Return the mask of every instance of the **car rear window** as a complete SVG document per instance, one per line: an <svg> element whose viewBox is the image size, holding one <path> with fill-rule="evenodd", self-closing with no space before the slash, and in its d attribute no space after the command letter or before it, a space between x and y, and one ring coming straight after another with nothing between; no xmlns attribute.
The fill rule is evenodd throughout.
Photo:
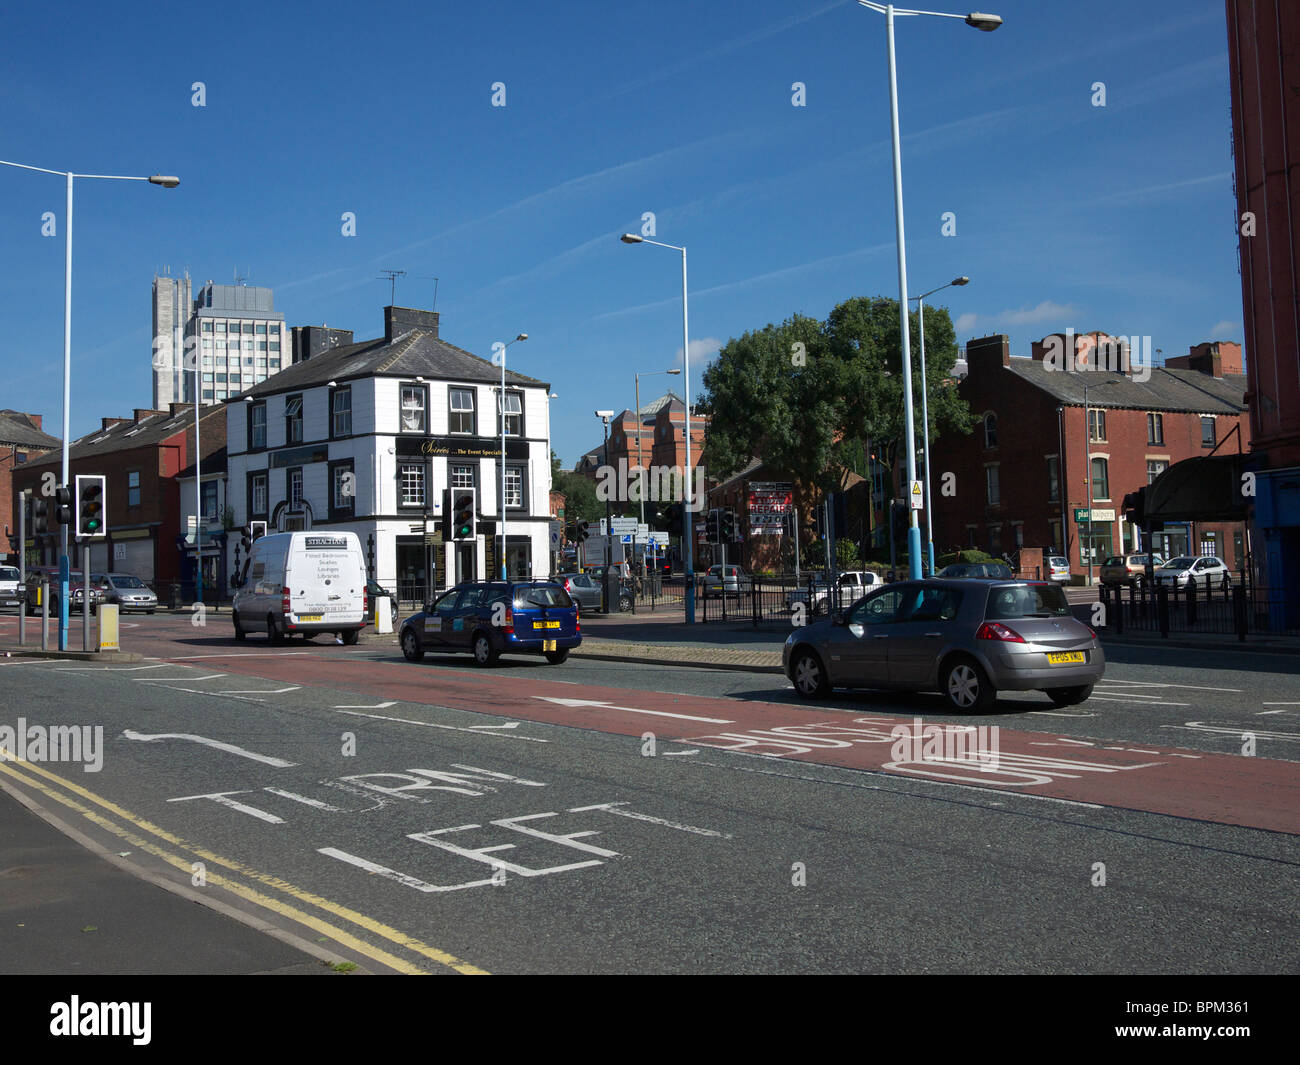
<svg viewBox="0 0 1300 1065"><path fill-rule="evenodd" d="M524 610L541 607L555 607L566 608L574 605L570 596L561 586L549 585L526 586L515 588L514 609Z"/></svg>
<svg viewBox="0 0 1300 1065"><path fill-rule="evenodd" d="M1122 565L1124 561L1122 557L1116 556L1106 558L1104 565L1109 566L1115 566Z"/></svg>
<svg viewBox="0 0 1300 1065"><path fill-rule="evenodd" d="M986 611L986 619L1009 619L1040 616L1069 616L1069 609L1066 597L1059 585L1039 584L996 586L989 590Z"/></svg>

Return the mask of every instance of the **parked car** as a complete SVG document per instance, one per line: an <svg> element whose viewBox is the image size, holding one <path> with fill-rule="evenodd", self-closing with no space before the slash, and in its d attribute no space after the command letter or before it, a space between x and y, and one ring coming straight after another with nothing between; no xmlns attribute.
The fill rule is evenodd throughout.
<svg viewBox="0 0 1300 1065"><path fill-rule="evenodd" d="M368 605L373 604L381 597L389 598L391 618L393 629L397 628L399 613L396 596L372 579L367 581L366 588L367 601Z"/></svg>
<svg viewBox="0 0 1300 1065"><path fill-rule="evenodd" d="M578 605L562 585L553 579L509 582L466 581L441 595L436 601L403 622L400 634L401 649L407 661L419 661L427 651L471 652L478 666L493 666L502 653L542 654L551 665L563 663L572 649L582 644Z"/></svg>
<svg viewBox="0 0 1300 1065"><path fill-rule="evenodd" d="M720 596L735 597L752 592L752 577L739 566L718 564L709 567L704 578L704 594L706 598Z"/></svg>
<svg viewBox="0 0 1300 1065"><path fill-rule="evenodd" d="M23 599L23 591L20 585L20 572L17 567L7 566L0 566L0 606L21 606Z"/></svg>
<svg viewBox="0 0 1300 1065"><path fill-rule="evenodd" d="M1104 562L1099 572L1101 584L1115 586L1125 585L1138 586L1145 584L1149 558L1153 567L1163 566L1165 560L1158 555L1149 556L1144 552L1125 555L1108 557Z"/></svg>
<svg viewBox="0 0 1300 1065"><path fill-rule="evenodd" d="M1232 584L1231 572L1223 561L1216 556L1179 556L1166 562L1156 570L1155 577L1157 583L1172 588L1185 588L1193 578L1199 591L1209 586L1227 588Z"/></svg>
<svg viewBox="0 0 1300 1065"><path fill-rule="evenodd" d="M872 589L880 586L884 583L880 575L873 571L846 571L838 575L833 592L824 579L814 580L812 586L812 599L809 609L812 614L826 614L832 609L844 609ZM787 596L786 603L788 609L792 609L795 603L809 603L808 589L796 589Z"/></svg>
<svg viewBox="0 0 1300 1065"><path fill-rule="evenodd" d="M158 607L157 595L142 579L135 575L116 573L92 574L92 582L103 592L103 602L117 604L121 613L136 610L154 614Z"/></svg>
<svg viewBox="0 0 1300 1065"><path fill-rule="evenodd" d="M263 536L254 541L242 571L231 608L235 639L244 640L249 631L265 631L271 643L280 643L295 633L309 639L318 633L334 633L344 644L355 644L368 616L367 579L360 541L354 532L300 531Z"/></svg>
<svg viewBox="0 0 1300 1065"><path fill-rule="evenodd" d="M47 581L49 590L49 613L52 618L59 615L59 568L55 566L28 567L27 584L25 590L25 605L28 615L41 614L38 592L42 580ZM69 591L69 614L75 614L82 611L85 599L85 591L80 572L73 570L70 576ZM94 615L105 593L92 582L90 593L90 613Z"/></svg>
<svg viewBox="0 0 1300 1065"><path fill-rule="evenodd" d="M1042 690L1058 708L1084 702L1104 673L1105 657L1095 632L1072 617L1063 589L1057 583L962 578L898 582L871 593L847 610L792 631L783 648L783 668L801 698L821 698L837 687L940 691L954 712L982 712L993 704L998 690Z"/></svg>
<svg viewBox="0 0 1300 1065"><path fill-rule="evenodd" d="M1064 583L1069 583L1071 579L1070 563L1066 557L1058 555L1054 555L1046 557L1046 567L1048 571L1048 579Z"/></svg>
<svg viewBox="0 0 1300 1065"><path fill-rule="evenodd" d="M602 585L605 567L596 567L581 573L569 572L556 574L553 579L562 585L581 607L600 610L603 603L603 594ZM613 605L619 612L630 612L633 608L633 599L635 592L635 582L629 579L620 577L618 599Z"/></svg>
<svg viewBox="0 0 1300 1065"><path fill-rule="evenodd" d="M981 562L977 563L954 563L942 568L935 577L948 579L957 578L997 579L1010 580L1014 576L1009 566L1000 562Z"/></svg>

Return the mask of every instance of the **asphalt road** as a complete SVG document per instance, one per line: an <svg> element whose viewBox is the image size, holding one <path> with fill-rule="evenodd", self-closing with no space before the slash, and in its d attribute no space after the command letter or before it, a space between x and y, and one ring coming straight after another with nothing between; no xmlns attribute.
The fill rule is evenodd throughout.
<svg viewBox="0 0 1300 1065"><path fill-rule="evenodd" d="M777 676L573 660L558 668L523 659L483 672L458 659L405 663L389 645L233 643L223 617L208 629L158 616L126 631L151 660L129 666L0 659L0 723L102 727L103 768L45 761L0 766L5 780L115 851L200 890L379 972L804 972L1215 973L1295 971L1300 955L1296 933L1300 727L1293 665L1282 657L1132 649L1112 653L1106 682L1086 705L1061 713L1039 696L1011 696L986 718L946 718L937 699L855 692L809 707ZM898 761L891 730L919 719L942 726L998 726L1001 762L994 768Z"/></svg>

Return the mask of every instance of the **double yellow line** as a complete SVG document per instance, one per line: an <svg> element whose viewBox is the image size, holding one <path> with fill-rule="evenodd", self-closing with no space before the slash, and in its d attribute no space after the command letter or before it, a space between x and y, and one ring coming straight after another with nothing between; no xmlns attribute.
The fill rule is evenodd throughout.
<svg viewBox="0 0 1300 1065"><path fill-rule="evenodd" d="M486 971L354 910L231 859L227 859L148 822L120 806L36 764L27 762L0 761L0 772L77 813L91 823L129 842L133 847L157 857L189 875L196 859L211 867L218 867L352 924L378 938L415 953L461 974L486 975ZM306 911L227 876L206 872L206 881L245 900L324 935L359 954L376 961L400 973L418 975L426 973L422 968ZM126 824L111 819L94 808L99 807ZM149 839L147 834L170 845L171 850ZM176 849L187 852L191 857L176 853ZM80 796L88 805L71 796Z"/></svg>

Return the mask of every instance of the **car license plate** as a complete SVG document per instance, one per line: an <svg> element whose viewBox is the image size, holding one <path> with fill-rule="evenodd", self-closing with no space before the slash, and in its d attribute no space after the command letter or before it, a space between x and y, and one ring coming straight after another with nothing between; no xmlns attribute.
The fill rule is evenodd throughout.
<svg viewBox="0 0 1300 1065"><path fill-rule="evenodd" d="M1086 660L1084 652L1062 652L1060 653L1049 653L1047 657L1049 664L1083 664Z"/></svg>
<svg viewBox="0 0 1300 1065"><path fill-rule="evenodd" d="M558 629L562 624L558 621L534 621L533 625L534 629Z"/></svg>
<svg viewBox="0 0 1300 1065"><path fill-rule="evenodd" d="M543 648L544 652L549 651L557 651L557 640L543 640Z"/></svg>
<svg viewBox="0 0 1300 1065"><path fill-rule="evenodd" d="M298 622L319 622L323 620L323 614L305 614L303 615L298 615Z"/></svg>

